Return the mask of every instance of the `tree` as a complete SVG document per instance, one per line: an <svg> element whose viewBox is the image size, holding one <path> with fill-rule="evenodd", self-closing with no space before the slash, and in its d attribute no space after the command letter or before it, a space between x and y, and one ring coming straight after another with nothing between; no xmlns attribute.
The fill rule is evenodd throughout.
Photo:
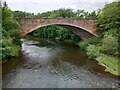
<svg viewBox="0 0 120 90"><path fill-rule="evenodd" d="M8 59L9 57L18 55L18 51L19 52L21 48L20 47L20 28L18 22L14 19L12 11L8 8L6 3L4 3L4 6L2 8L2 17L3 15L2 20L2 30L1 28L2 35L2 39L0 41L0 45L2 45L2 48L0 50L2 53L1 55L0 53L0 57L2 57L2 60Z"/></svg>
<svg viewBox="0 0 120 90"><path fill-rule="evenodd" d="M104 5L106 6L101 10L101 12L98 17L97 25L97 29L99 32L103 32L113 29L117 29L117 30L119 34L120 24L120 15L119 17L120 13L119 6L120 5L120 1L116 2L113 2L109 4Z"/></svg>
<svg viewBox="0 0 120 90"><path fill-rule="evenodd" d="M103 52L107 54L117 55L116 53L120 51L120 45L117 44L120 42L120 15L119 17L120 13L119 6L120 5L120 1L115 1L117 2L113 2L109 4L106 4L104 8L103 9L102 8L98 17L97 24L97 30L101 35L102 33L103 38L102 42L103 42L102 44ZM120 55L119 53L118 55Z"/></svg>
<svg viewBox="0 0 120 90"><path fill-rule="evenodd" d="M20 11L16 10L18 11L12 11L14 15L15 18L34 18L35 16L35 14L33 13L26 12Z"/></svg>
<svg viewBox="0 0 120 90"><path fill-rule="evenodd" d="M97 12L95 11L92 12L88 14L90 15L87 17L92 18L97 18L98 16Z"/></svg>
<svg viewBox="0 0 120 90"><path fill-rule="evenodd" d="M3 2L3 6L4 8L8 8L8 6L6 2Z"/></svg>

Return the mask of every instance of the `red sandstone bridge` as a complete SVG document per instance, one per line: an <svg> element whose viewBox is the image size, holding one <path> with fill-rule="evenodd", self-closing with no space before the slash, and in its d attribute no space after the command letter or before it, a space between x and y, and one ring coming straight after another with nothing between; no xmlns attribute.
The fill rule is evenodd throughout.
<svg viewBox="0 0 120 90"><path fill-rule="evenodd" d="M91 37L96 36L96 30L95 23L96 19L87 19L71 18L21 18L19 22L21 27L21 31L23 36L37 29L38 28L50 25L64 26L63 27L67 28L72 31L82 39L87 39Z"/></svg>

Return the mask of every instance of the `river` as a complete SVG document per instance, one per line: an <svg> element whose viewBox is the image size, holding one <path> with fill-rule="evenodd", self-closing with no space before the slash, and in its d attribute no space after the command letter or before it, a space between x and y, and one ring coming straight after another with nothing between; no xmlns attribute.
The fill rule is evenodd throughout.
<svg viewBox="0 0 120 90"><path fill-rule="evenodd" d="M105 68L101 66L99 66L95 60L89 60L86 55L86 52L80 49L79 47L71 45L67 45L63 43L61 44L59 44L51 40L46 39L32 40L26 39L22 39L22 51L19 56L15 58L11 58L8 62L4 63L2 68L3 70L3 88L113 88L118 86L118 81L117 77L105 72Z"/></svg>

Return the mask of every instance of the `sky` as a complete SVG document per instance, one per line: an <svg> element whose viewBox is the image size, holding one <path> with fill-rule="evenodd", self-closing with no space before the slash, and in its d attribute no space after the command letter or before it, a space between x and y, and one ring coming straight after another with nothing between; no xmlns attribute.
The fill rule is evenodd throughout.
<svg viewBox="0 0 120 90"><path fill-rule="evenodd" d="M8 5L8 7L12 10L19 10L29 12L38 14L36 13L42 13L48 11L50 11L62 8L70 8L75 10L80 9L91 12L100 8L103 8L105 4L113 2L115 0L4 0L2 1L6 1Z"/></svg>

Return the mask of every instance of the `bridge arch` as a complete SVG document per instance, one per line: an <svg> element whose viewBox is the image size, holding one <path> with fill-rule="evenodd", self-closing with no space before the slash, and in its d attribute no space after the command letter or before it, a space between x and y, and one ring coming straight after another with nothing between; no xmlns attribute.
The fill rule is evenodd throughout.
<svg viewBox="0 0 120 90"><path fill-rule="evenodd" d="M70 30L80 37L82 39L87 39L91 37L96 36L96 33L94 32L95 30L95 20L93 19L77 19L71 18L73 19L69 18L35 18L37 19L31 18L33 19L27 18L22 18L24 19L20 19L20 23L22 34L25 35L37 29L38 28L51 25L55 25L64 27Z"/></svg>
<svg viewBox="0 0 120 90"><path fill-rule="evenodd" d="M79 26L70 24L63 24L54 23L50 24L42 25L43 26L40 25L36 27L31 29L32 30L28 30L30 31L25 34L29 34L31 32L36 30L37 29L42 27L54 25L59 26L66 28L74 33L82 39L84 39L82 40L90 38L97 35L93 33L92 33L88 30Z"/></svg>

